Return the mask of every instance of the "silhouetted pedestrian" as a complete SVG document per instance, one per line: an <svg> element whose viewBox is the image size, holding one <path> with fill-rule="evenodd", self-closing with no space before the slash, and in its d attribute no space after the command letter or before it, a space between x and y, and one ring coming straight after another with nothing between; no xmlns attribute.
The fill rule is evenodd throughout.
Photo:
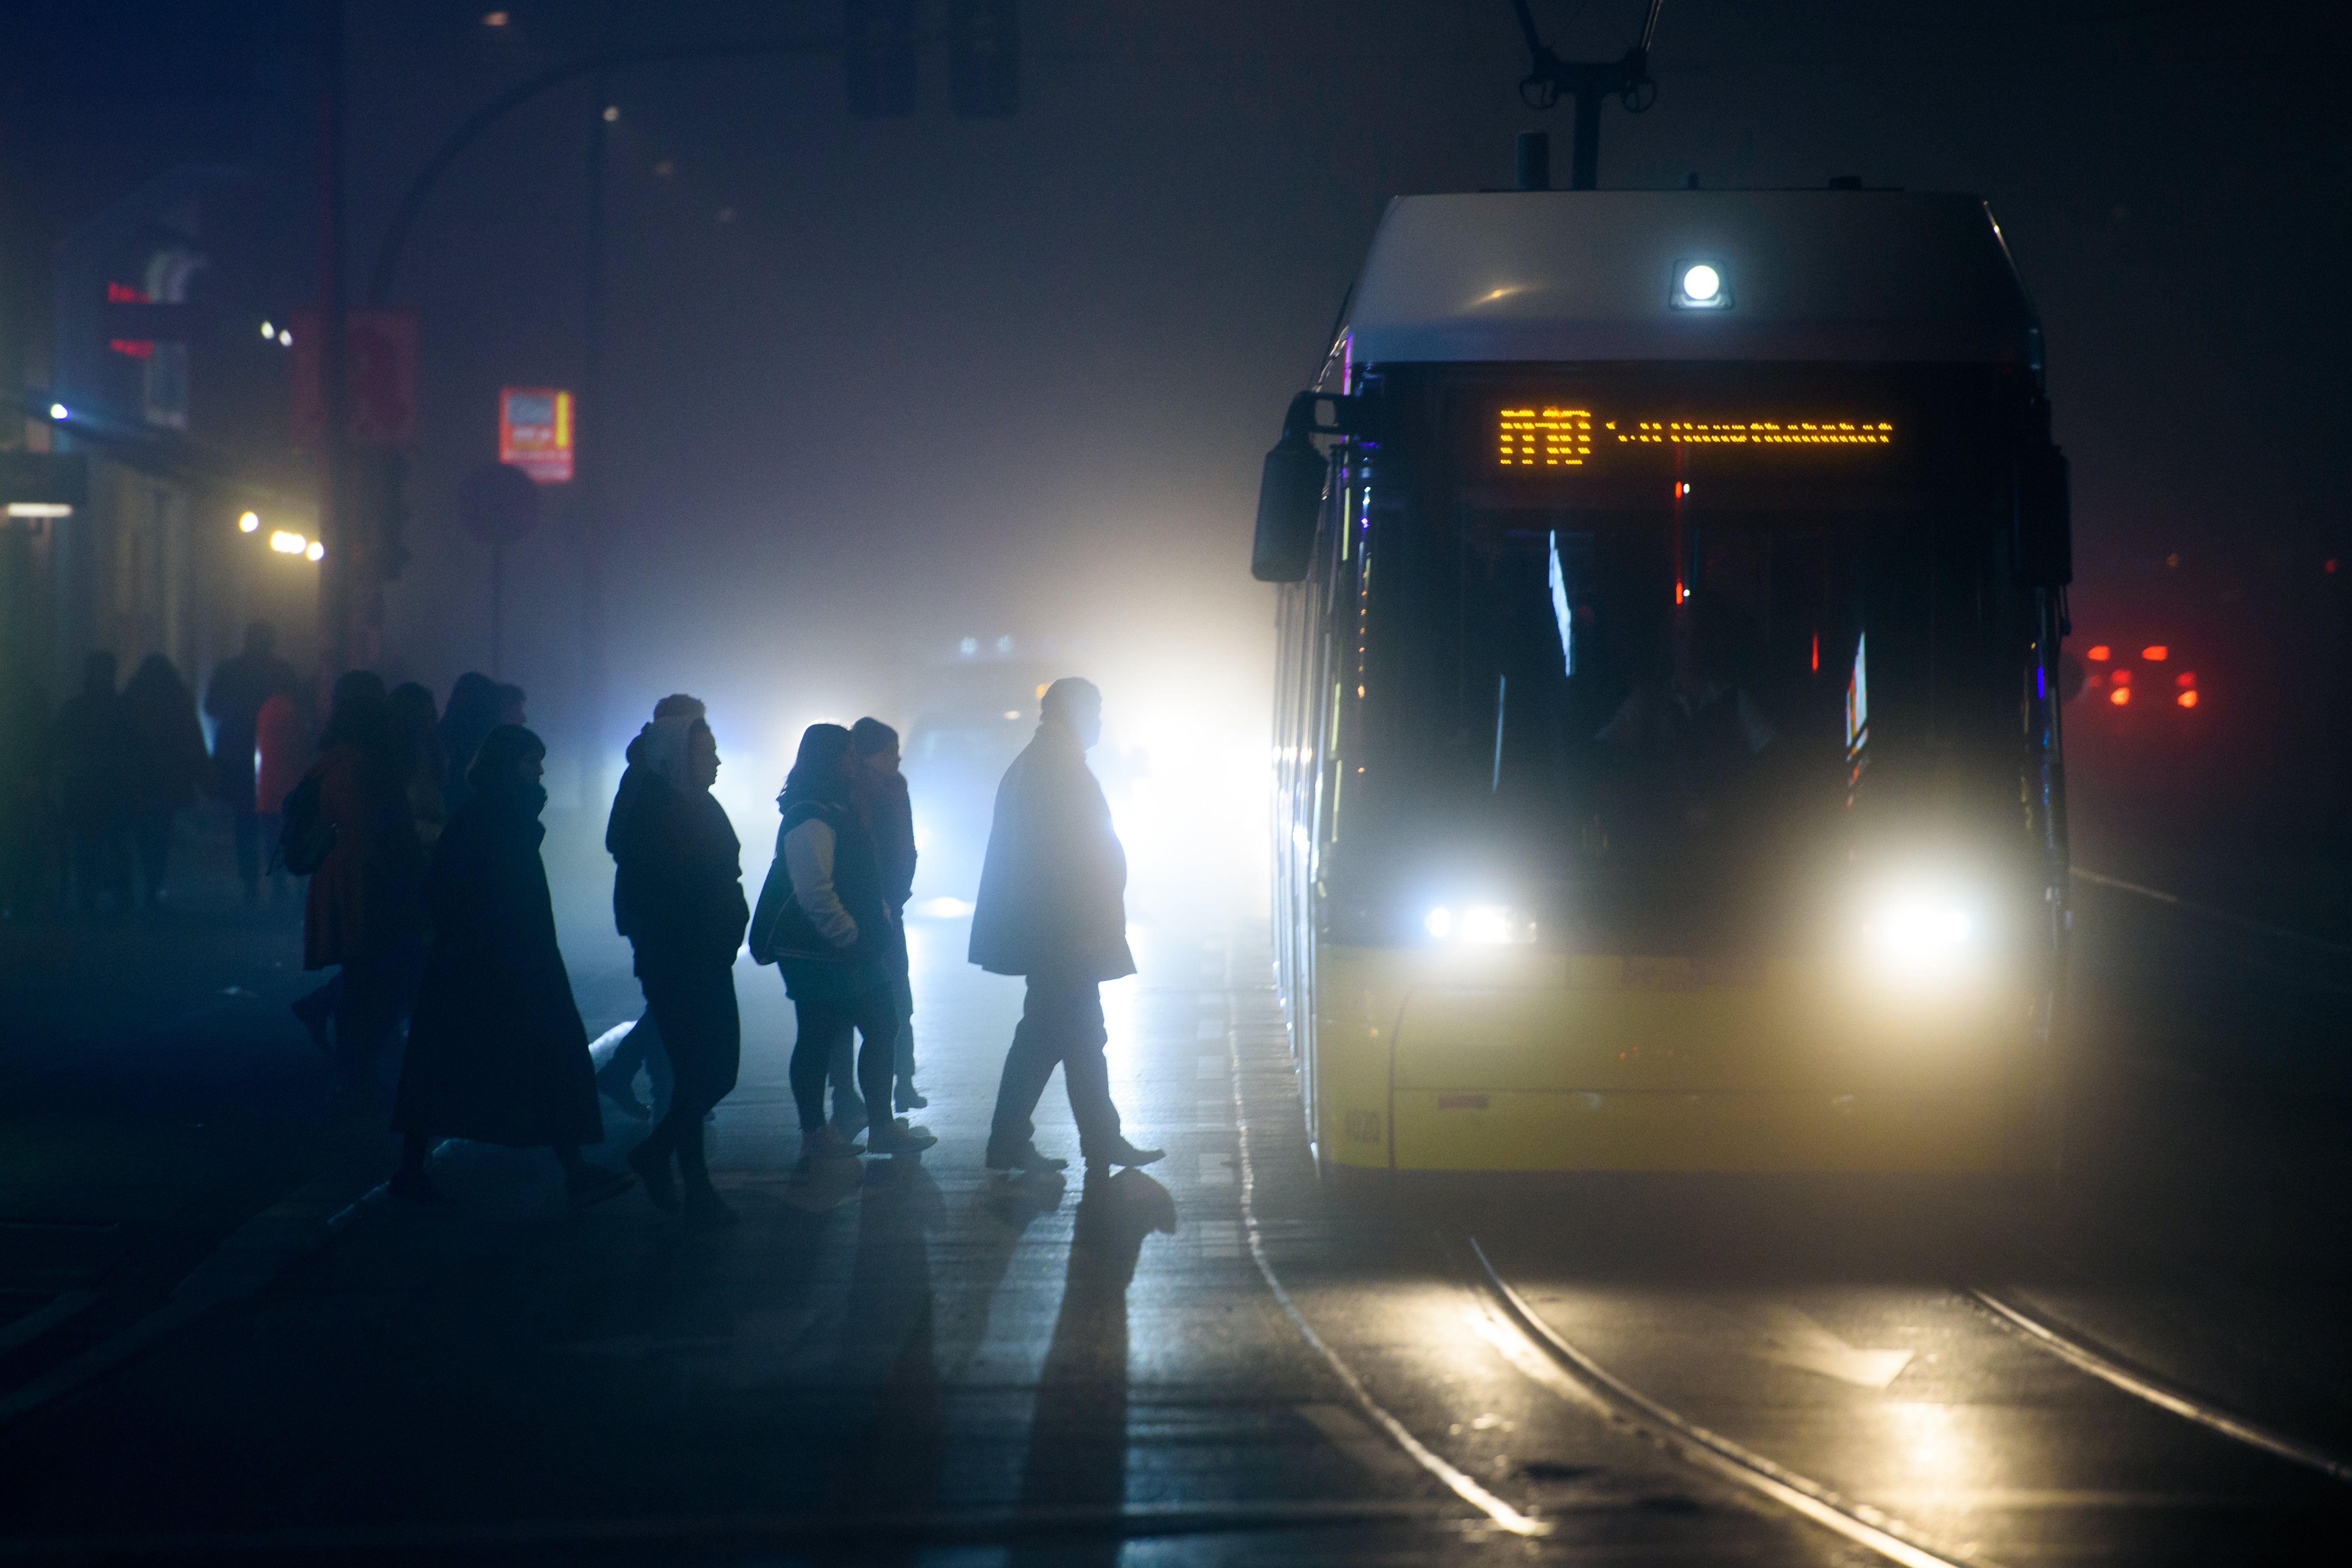
<svg viewBox="0 0 2352 1568"><path fill-rule="evenodd" d="M131 869L126 842L136 755L127 711L116 689L117 661L112 652L98 651L86 656L82 690L62 706L53 727L51 744L58 816L67 837L77 906L86 912L97 911L101 893L110 895L117 913L131 908Z"/></svg>
<svg viewBox="0 0 2352 1568"><path fill-rule="evenodd" d="M900 770L900 742L897 730L878 720L867 716L851 727L855 787L860 815L873 837L885 901L903 932L905 910L910 898L918 857L908 784ZM901 1113L929 1105L916 1087L910 977L902 964L896 979L896 998L901 1023L893 1054L895 1110Z"/></svg>
<svg viewBox="0 0 2352 1568"><path fill-rule="evenodd" d="M300 783L315 755L316 727L301 687L272 693L263 703L257 721L252 820L266 848L270 904L273 908L289 890L291 875L274 851L283 831L283 811L286 799Z"/></svg>
<svg viewBox="0 0 2352 1568"><path fill-rule="evenodd" d="M123 689L123 703L132 745L133 765L130 823L143 880L142 901L151 910L164 901L172 828L176 814L196 803L200 787L209 779L210 764L194 694L166 656L155 652L143 660Z"/></svg>
<svg viewBox="0 0 2352 1568"><path fill-rule="evenodd" d="M1150 1163L1165 1152L1137 1148L1123 1136L1103 1053L1108 1038L1098 985L1137 972L1127 941L1123 900L1127 866L1104 794L1084 759L1101 730L1101 695L1090 681L1066 677L1045 691L1037 733L1008 769L999 789L971 927L970 960L991 973L1027 976L1024 1009L1003 1070L986 1159L991 1169L1060 1169L1066 1162L1043 1155L1034 1148L1032 1115L1056 1063L1060 1065L1089 1171Z"/></svg>
<svg viewBox="0 0 2352 1568"><path fill-rule="evenodd" d="M30 918L46 904L51 838L47 799L48 716L47 707L35 682L23 672L0 666L0 915L17 920Z"/></svg>
<svg viewBox="0 0 2352 1568"><path fill-rule="evenodd" d="M393 1195L432 1205L449 1203L424 1170L432 1142L453 1136L517 1147L550 1147L561 1163L572 1204L583 1207L624 1191L630 1176L584 1161L580 1149L604 1139L587 1040L560 950L542 858L545 745L528 729L502 725L486 737L467 772L475 792L440 835L426 883L434 940L418 989L394 1106L394 1125L404 1139Z"/></svg>
<svg viewBox="0 0 2352 1568"><path fill-rule="evenodd" d="M419 844L429 851L439 838L448 816L445 795L447 767L437 731L437 718L431 691L420 683L407 682L393 689L387 698L388 738L395 773L401 781Z"/></svg>
<svg viewBox="0 0 2352 1568"><path fill-rule="evenodd" d="M470 790L464 776L483 740L499 722L499 686L489 677L475 670L461 674L453 684L439 723L439 734L447 766L443 788L445 809L452 813L461 807Z"/></svg>
<svg viewBox="0 0 2352 1568"><path fill-rule="evenodd" d="M334 1005L334 1041L342 1095L352 1100L367 1093L384 1046L405 1011L425 946L424 858L409 819L406 799L392 763L383 680L371 671L352 671L338 679L320 756L305 778L318 780L320 819L333 831L333 844L310 880L304 920L305 970L341 966L341 990Z"/></svg>
<svg viewBox="0 0 2352 1568"><path fill-rule="evenodd" d="M898 1024L896 978L906 970L903 937L885 900L874 841L855 810L851 732L838 724L818 723L806 729L778 805L782 815L776 854L788 879L789 899L779 907L769 943L795 1008L799 1028L788 1071L803 1130L804 1158L838 1157L856 1152L846 1135L825 1121L822 1092L834 1054L854 1029L861 1041L856 1073L869 1112L866 1153L912 1153L930 1146L937 1139L905 1128L887 1115Z"/></svg>
<svg viewBox="0 0 2352 1568"><path fill-rule="evenodd" d="M740 846L723 808L710 794L719 765L715 737L704 720L658 720L638 738L638 763L646 771L626 810L616 815L614 841L616 915L635 951L635 970L675 1071L675 1089L669 1111L628 1158L657 1207L678 1207L678 1186L670 1171L675 1158L689 1222L700 1226L728 1225L738 1216L719 1197L707 1173L702 1139L702 1119L734 1086L740 1067L740 1025L731 969L750 917L740 885Z"/></svg>
<svg viewBox="0 0 2352 1568"><path fill-rule="evenodd" d="M625 1113L639 1121L657 1119L667 1112L674 1089L674 1079L656 1023L648 1008L617 1045L597 1076L598 1088ZM650 721L625 750L625 765L609 814L605 843L608 852L616 855L624 818L647 777L640 755L640 742L652 726ZM653 709L653 722L667 719L704 720L707 705L690 695L676 692L658 700ZM634 1083L641 1068L648 1079L652 1104L637 1100ZM625 937L630 934L620 901L620 887L615 881L615 926Z"/></svg>
<svg viewBox="0 0 2352 1568"><path fill-rule="evenodd" d="M275 655L276 629L268 620L254 620L247 628L242 652L217 666L205 692L205 711L215 721L214 784L233 813L236 864L247 903L258 901L261 871L272 839L256 810L275 816L285 790L273 796L257 793L257 733L263 707L274 695L292 693L298 682L293 668Z"/></svg>

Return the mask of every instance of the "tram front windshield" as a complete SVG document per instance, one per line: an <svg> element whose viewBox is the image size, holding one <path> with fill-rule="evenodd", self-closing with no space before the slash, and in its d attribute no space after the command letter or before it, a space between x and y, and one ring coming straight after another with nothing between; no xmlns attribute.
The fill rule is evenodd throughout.
<svg viewBox="0 0 2352 1568"><path fill-rule="evenodd" d="M1389 841L1421 845L1420 880L1468 868L1580 945L1666 951L1769 949L1796 935L1799 911L1848 856L1857 795L1874 764L1871 711L1902 708L1923 719L1937 666L1946 685L1987 685L1979 627L1956 625L1953 605L1970 602L1947 557L1938 581L1934 508L1894 508L1884 482L1840 491L1837 467L1796 458L1759 484L1733 482L1734 465L1689 448L1603 473L1501 473L1491 451L1493 412L1475 398L1466 417L1457 407L1447 463L1403 507L1370 513L1364 653L1367 698L1360 754L1391 775L1387 791L1364 775L1367 813L1395 825ZM1936 658L1937 638L1972 649L1974 658ZM1386 677L1390 700L1368 688Z"/></svg>

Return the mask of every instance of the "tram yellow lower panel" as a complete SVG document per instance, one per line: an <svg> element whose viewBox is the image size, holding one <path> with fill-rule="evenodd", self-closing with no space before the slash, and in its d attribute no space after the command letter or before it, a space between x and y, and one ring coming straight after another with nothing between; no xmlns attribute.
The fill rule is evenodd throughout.
<svg viewBox="0 0 2352 1568"><path fill-rule="evenodd" d="M1315 1127L1323 1161L1337 1167L1408 1171L2025 1172L2046 1168L2055 1142L2051 1120L2055 1071L2041 1025L2042 999L2026 977L1987 971L1935 995L1892 996L1874 991L1836 963L1786 962L1735 966L1685 958L1597 957L1524 951L1471 954L1323 946L1317 956Z"/></svg>
<svg viewBox="0 0 2352 1568"><path fill-rule="evenodd" d="M1978 1173L2005 1168L2002 1106L1995 1097L1946 1095L1925 1100L1820 1095L1398 1090L1391 1104L1396 1168L1419 1171L1590 1171Z"/></svg>

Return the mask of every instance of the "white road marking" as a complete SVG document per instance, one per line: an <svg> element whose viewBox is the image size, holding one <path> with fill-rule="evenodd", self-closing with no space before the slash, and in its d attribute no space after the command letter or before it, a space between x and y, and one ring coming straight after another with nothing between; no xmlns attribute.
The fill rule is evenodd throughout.
<svg viewBox="0 0 2352 1568"><path fill-rule="evenodd" d="M1226 1037L1228 1028L1221 1019L1202 1019L1199 1024L1196 1037L1201 1040L1221 1040Z"/></svg>
<svg viewBox="0 0 2352 1568"><path fill-rule="evenodd" d="M1357 1411L1337 1404L1308 1404L1297 1406L1299 1415L1313 1425L1331 1446L1365 1470L1376 1476L1419 1479L1420 1468L1366 1422Z"/></svg>
<svg viewBox="0 0 2352 1568"><path fill-rule="evenodd" d="M1910 1351L1857 1349L1799 1310L1774 1305L1766 1310L1770 1327L1769 1348L1759 1353L1768 1361L1831 1377L1860 1387L1885 1390L1914 1358Z"/></svg>
<svg viewBox="0 0 2352 1568"><path fill-rule="evenodd" d="M1202 1221L1194 1226L1200 1254L1203 1258L1238 1258L1241 1255L1242 1234L1240 1224L1231 1221Z"/></svg>
<svg viewBox="0 0 2352 1568"><path fill-rule="evenodd" d="M1198 1079L1202 1080L1222 1079L1226 1076L1228 1069L1228 1059L1222 1056L1203 1056L1198 1058L1196 1070Z"/></svg>

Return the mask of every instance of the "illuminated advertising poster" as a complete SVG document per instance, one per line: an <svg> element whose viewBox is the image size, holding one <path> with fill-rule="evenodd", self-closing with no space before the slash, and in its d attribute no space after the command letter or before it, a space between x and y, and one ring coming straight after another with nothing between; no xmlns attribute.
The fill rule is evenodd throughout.
<svg viewBox="0 0 2352 1568"><path fill-rule="evenodd" d="M573 477L573 395L567 391L546 388L507 388L501 390L499 406L499 462L520 468L541 484L570 482Z"/></svg>

